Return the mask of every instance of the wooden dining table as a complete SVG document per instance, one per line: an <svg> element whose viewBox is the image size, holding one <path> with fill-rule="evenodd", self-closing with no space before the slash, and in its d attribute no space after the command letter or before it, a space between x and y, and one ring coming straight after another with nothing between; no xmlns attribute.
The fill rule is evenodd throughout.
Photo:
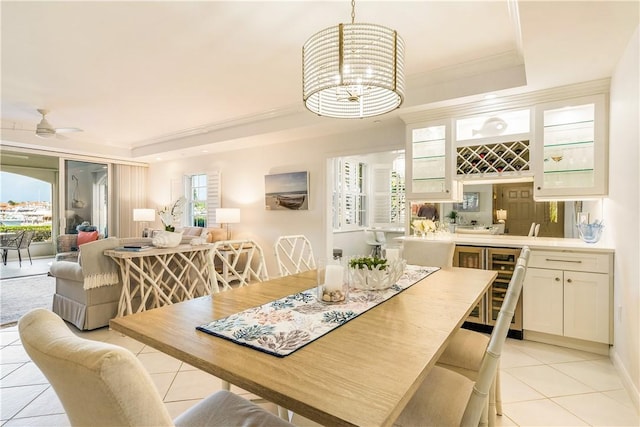
<svg viewBox="0 0 640 427"><path fill-rule="evenodd" d="M460 268L448 268L437 271L400 293L286 357L277 357L195 329L201 325L315 286L315 271L279 278L114 319L110 323L111 328L169 355L318 423L329 426L391 426L429 372L455 332L480 300L496 276L494 271Z"/></svg>

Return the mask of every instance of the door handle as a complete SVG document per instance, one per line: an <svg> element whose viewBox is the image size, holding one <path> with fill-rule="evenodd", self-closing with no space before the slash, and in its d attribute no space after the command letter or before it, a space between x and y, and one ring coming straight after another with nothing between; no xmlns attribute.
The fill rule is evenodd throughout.
<svg viewBox="0 0 640 427"><path fill-rule="evenodd" d="M549 262L561 262L578 263L578 264L583 262L580 260L572 260L556 259L546 258L545 260Z"/></svg>

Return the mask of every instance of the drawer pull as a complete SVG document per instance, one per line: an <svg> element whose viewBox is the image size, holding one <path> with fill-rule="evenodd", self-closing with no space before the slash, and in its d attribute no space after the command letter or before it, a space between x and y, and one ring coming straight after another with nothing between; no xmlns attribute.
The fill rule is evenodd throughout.
<svg viewBox="0 0 640 427"><path fill-rule="evenodd" d="M578 263L582 263L582 261L580 260L571 260L555 259L547 258L544 260L554 262L563 262Z"/></svg>
<svg viewBox="0 0 640 427"><path fill-rule="evenodd" d="M555 279L556 282L559 282L560 280L559 276L558 278L557 276Z"/></svg>
<svg viewBox="0 0 640 427"><path fill-rule="evenodd" d="M572 283L572 279L567 279L567 283Z"/></svg>

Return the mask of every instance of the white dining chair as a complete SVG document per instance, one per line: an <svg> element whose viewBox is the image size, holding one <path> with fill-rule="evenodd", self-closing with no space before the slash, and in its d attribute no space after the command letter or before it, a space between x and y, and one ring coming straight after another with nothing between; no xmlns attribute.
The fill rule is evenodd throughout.
<svg viewBox="0 0 640 427"><path fill-rule="evenodd" d="M404 240L403 245L402 257L406 260L407 264L425 266L447 268L453 266L453 260L455 249L455 241L443 241L422 239L420 240Z"/></svg>
<svg viewBox="0 0 640 427"><path fill-rule="evenodd" d="M281 236L275 241L274 248L280 276L285 276L315 269L316 267L313 251L310 241L303 235L290 235L288 236Z"/></svg>
<svg viewBox="0 0 640 427"><path fill-rule="evenodd" d="M250 239L244 239L242 240L227 240L215 242L211 251L212 260L211 265L213 270L211 275L212 281L212 289L214 293L229 290L235 287L241 287L253 282L260 282L268 280L268 275L263 250L256 242Z"/></svg>
<svg viewBox="0 0 640 427"><path fill-rule="evenodd" d="M536 224L537 223L533 222L530 227L530 229L527 236L529 237L533 237L534 235Z"/></svg>
<svg viewBox="0 0 640 427"><path fill-rule="evenodd" d="M538 223L535 225L534 232L534 237L537 237L539 233L540 229L540 225L542 225Z"/></svg>
<svg viewBox="0 0 640 427"><path fill-rule="evenodd" d="M499 360L521 291L526 267L520 262L515 268L495 325L482 359L476 379L472 380L452 370L436 365L429 373L393 425L397 426L478 426L482 416L487 407L487 402L499 368Z"/></svg>
<svg viewBox="0 0 640 427"><path fill-rule="evenodd" d="M230 426L292 426L288 422L235 394L225 391L216 392L172 420L150 376L136 356L127 349L112 344L82 338L75 335L59 316L45 309L35 309L24 315L18 322L18 330L24 349L35 364L44 374L61 402L72 426Z"/></svg>
<svg viewBox="0 0 640 427"><path fill-rule="evenodd" d="M461 328L455 334L445 350L438 360L437 365L457 372L472 380L477 380L482 363L490 338L485 334ZM502 415L502 405L500 372L498 368L496 372L495 383L490 392L486 417L483 415L482 420L482 424L486 423L490 426L495 425L495 415ZM517 266L522 266L526 270L530 253L529 247L524 246L517 261Z"/></svg>

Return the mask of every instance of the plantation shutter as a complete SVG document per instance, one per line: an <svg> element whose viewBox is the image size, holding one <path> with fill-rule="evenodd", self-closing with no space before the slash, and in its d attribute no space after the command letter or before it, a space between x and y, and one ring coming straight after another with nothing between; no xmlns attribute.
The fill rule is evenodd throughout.
<svg viewBox="0 0 640 427"><path fill-rule="evenodd" d="M212 227L216 222L215 213L217 208L221 208L221 175L219 171L211 171L207 173L207 226Z"/></svg>
<svg viewBox="0 0 640 427"><path fill-rule="evenodd" d="M379 223L387 224L391 222L391 175L392 171L391 167L384 165L373 165L372 183L373 203L372 209L373 211L372 219L374 224Z"/></svg>

